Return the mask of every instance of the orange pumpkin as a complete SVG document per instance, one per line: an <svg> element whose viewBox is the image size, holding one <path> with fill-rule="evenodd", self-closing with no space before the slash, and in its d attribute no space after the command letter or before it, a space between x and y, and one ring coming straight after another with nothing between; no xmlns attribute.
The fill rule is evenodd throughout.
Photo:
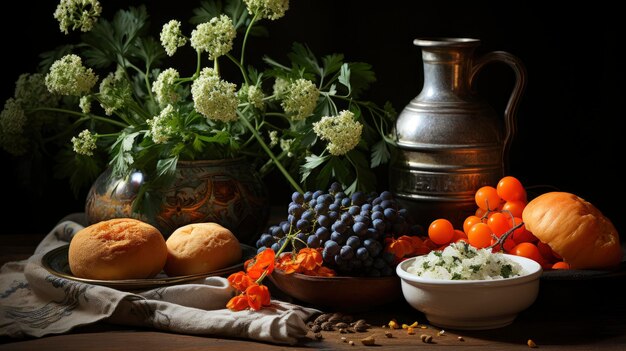
<svg viewBox="0 0 626 351"><path fill-rule="evenodd" d="M618 233L612 222L599 211L595 206L574 194L563 192L548 192L537 197L529 202L524 209L522 216L526 229L533 233L540 241L547 244L569 264L572 269L601 269L617 266L621 262L623 254Z"/></svg>

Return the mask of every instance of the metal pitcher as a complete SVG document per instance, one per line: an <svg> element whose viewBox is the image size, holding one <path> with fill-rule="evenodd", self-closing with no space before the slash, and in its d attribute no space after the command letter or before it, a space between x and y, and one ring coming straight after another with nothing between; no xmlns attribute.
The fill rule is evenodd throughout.
<svg viewBox="0 0 626 351"><path fill-rule="evenodd" d="M477 189L485 185L495 186L508 167L508 153L516 131L516 111L525 86L526 72L522 62L516 57L506 52L494 51L476 58L474 52L481 40L466 38L432 38L415 40L414 44L422 49L424 80L422 91L401 112L396 122L395 129L397 152L391 163L389 180L390 188L402 205L407 208L417 223L428 226L433 219L448 218L458 227L468 215L475 213L474 195ZM503 119L472 90L472 84L483 66L493 62L504 62L514 70L516 77L515 85L505 110Z"/></svg>

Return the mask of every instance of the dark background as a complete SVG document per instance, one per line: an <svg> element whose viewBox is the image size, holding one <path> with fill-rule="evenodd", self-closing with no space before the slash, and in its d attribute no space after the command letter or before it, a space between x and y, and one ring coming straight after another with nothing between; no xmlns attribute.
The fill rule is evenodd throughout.
<svg viewBox="0 0 626 351"><path fill-rule="evenodd" d="M618 11L611 5L596 1L579 8L572 6L552 9L520 2L492 1L469 2L427 1L292 0L286 17L267 24L271 38L254 39L247 56L255 64L263 52L283 62L293 40L305 43L319 56L338 52L346 54L347 60L368 62L374 66L378 80L369 91L368 98L382 105L388 99L399 112L420 91L423 77L420 50L411 43L418 37L472 37L482 39L477 54L495 50L504 50L516 55L525 63L528 73L528 84L518 112L518 133L512 145L509 174L518 177L526 186L549 185L578 195L593 203L612 220L624 239L625 188L623 174L618 175L618 167L623 166L625 73L622 56L617 55L624 45ZM51 176L53 163L48 159L43 168L25 176L18 171L29 164L23 159L16 159L0 150L3 212L0 233L46 232L66 213L83 210L85 191L74 198L66 180L56 180ZM0 98L2 103L13 94L14 83L20 73L34 71L38 62L38 54L74 39L61 33L53 16L57 1L12 2L12 10L2 9L0 25L3 36L3 59ZM503 111L513 84L514 74L504 65L491 65L482 72L477 82L478 91L499 111ZM152 18L152 29L157 37L163 23L174 17L185 23L200 2L179 0L173 8L169 1L144 1ZM117 9L140 1L101 1L107 18ZM378 183L384 188L386 181L384 170ZM184 24L188 34L192 27ZM280 196L279 203L288 201Z"/></svg>

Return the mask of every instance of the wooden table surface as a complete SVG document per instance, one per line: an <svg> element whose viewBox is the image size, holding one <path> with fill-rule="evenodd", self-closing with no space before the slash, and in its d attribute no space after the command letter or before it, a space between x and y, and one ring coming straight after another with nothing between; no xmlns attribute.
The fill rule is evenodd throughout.
<svg viewBox="0 0 626 351"><path fill-rule="evenodd" d="M224 349L243 350L271 350L328 349L336 350L369 348L391 350L439 350L443 349L464 350L528 350L527 340L532 339L541 350L626 350L626 291L623 287L626 280L626 276L622 274L608 279L542 280L538 299L530 308L519 315L513 324L503 328L483 331L458 331L446 330L439 336L440 329L428 325L424 315L413 309L404 300L363 312L353 313L354 318L365 318L372 326L367 332L348 334L336 332L322 332L323 339L317 340L311 332L295 346L275 345L245 340L219 338L208 335L196 336L170 333L149 329L140 329L102 323L82 327L66 334L36 338L14 339L0 336L0 350L220 350ZM28 258L44 235L22 235L0 234L0 263ZM418 323L427 325L427 329L416 329L415 335L409 335L404 329L392 330L381 327L393 318L402 323ZM359 340L371 335L375 336L376 346L364 346ZM433 337L433 343L423 343L420 337L423 333ZM392 338L385 337L386 331L391 331Z"/></svg>

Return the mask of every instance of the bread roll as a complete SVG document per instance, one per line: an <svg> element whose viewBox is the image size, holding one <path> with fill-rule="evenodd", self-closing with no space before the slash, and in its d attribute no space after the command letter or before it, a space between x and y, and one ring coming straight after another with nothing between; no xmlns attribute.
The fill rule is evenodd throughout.
<svg viewBox="0 0 626 351"><path fill-rule="evenodd" d="M74 276L82 278L105 280L113 280L151 278L163 270L167 257L167 248L165 240L159 230L147 223L132 218L117 218L96 223L77 232L70 243L68 258L70 269Z"/></svg>
<svg viewBox="0 0 626 351"><path fill-rule="evenodd" d="M216 223L209 222L190 224L176 229L167 240L168 257L164 270L168 276L177 276L207 273L233 265L241 260L242 254L240 243L230 230Z"/></svg>
<svg viewBox="0 0 626 351"><path fill-rule="evenodd" d="M549 192L539 196L528 203L525 208L522 215L526 228L530 231L541 241L547 244L568 263L572 269L598 269L614 267L620 263L623 255L618 234L612 222L601 213L595 206L574 194L563 192Z"/></svg>

